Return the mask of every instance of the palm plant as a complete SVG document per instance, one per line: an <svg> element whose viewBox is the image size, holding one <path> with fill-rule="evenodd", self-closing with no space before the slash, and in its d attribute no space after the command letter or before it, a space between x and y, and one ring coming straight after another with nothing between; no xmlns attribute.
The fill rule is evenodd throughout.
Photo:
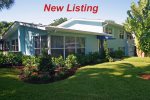
<svg viewBox="0 0 150 100"><path fill-rule="evenodd" d="M0 0L0 11L5 8L8 9L14 4L14 0Z"/></svg>

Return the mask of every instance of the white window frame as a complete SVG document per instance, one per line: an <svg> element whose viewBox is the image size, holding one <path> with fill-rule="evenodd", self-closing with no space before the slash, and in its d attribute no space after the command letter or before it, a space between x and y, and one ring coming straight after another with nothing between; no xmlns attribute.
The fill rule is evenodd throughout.
<svg viewBox="0 0 150 100"><path fill-rule="evenodd" d="M119 33L119 39L124 39L124 31L120 30Z"/></svg>
<svg viewBox="0 0 150 100"><path fill-rule="evenodd" d="M52 53L51 51L55 49L57 50L61 49L62 50L63 49L63 55L65 59L66 57L66 49L75 49L75 55L77 53L77 49L86 49L86 45L85 47L86 42L86 38L85 37L81 37L77 36L79 37L73 36L68 36L54 35L50 35L49 38L49 47L48 45L49 49L49 54L53 54ZM51 37L54 36L59 36L63 37L63 48L53 48L50 46L52 45L51 42ZM75 38L75 47L71 48L66 48L66 37L71 37ZM77 47L77 38L84 38L85 44L84 42L84 47ZM84 53L85 55L85 50Z"/></svg>
<svg viewBox="0 0 150 100"><path fill-rule="evenodd" d="M15 39L11 40L10 44L11 42L11 51L14 52L18 52L19 50L19 49L18 45L19 47L18 43L18 39ZM12 45L12 41L14 41L14 45ZM14 51L13 49L14 46ZM17 47L18 47L18 48L17 49Z"/></svg>
<svg viewBox="0 0 150 100"><path fill-rule="evenodd" d="M43 49L48 49L49 51L48 47L49 49L48 45L49 47L48 43L49 39L48 41L48 35L35 35L34 37L33 35L33 40L34 44L33 42L34 46L34 53L35 55L35 50L40 50L40 54L38 55L41 55L42 51L43 47L42 49L41 42L42 39L40 38L43 36L47 36L47 48L45 48ZM40 39L39 43L40 41L40 47L39 48L35 48L35 37L39 37L39 41Z"/></svg>

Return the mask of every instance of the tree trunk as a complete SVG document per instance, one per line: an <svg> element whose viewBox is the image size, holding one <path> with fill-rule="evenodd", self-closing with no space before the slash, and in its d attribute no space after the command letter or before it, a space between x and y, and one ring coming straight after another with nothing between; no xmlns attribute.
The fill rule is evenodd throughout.
<svg viewBox="0 0 150 100"><path fill-rule="evenodd" d="M143 57L141 58L145 57L145 53L141 50L137 48L136 51L138 57Z"/></svg>
<svg viewBox="0 0 150 100"><path fill-rule="evenodd" d="M141 50L139 48L139 44L140 46L139 41L136 36L134 40L135 43L137 56L140 57L145 57L145 53Z"/></svg>

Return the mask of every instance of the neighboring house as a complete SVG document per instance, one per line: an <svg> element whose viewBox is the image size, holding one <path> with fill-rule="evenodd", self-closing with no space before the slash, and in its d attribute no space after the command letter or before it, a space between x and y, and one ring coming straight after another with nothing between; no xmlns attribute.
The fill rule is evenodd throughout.
<svg viewBox="0 0 150 100"><path fill-rule="evenodd" d="M124 52L126 56L134 56L135 54L135 47L134 40L131 34L126 32L125 31L122 25L118 24L114 22L109 22L105 21L105 23L109 24L104 28L104 32L109 34L113 36L115 39L111 40L107 40L108 42L108 48L110 52L112 52L116 50L120 50L119 49L123 51Z"/></svg>
<svg viewBox="0 0 150 100"><path fill-rule="evenodd" d="M108 47L110 51L113 51L119 49L123 50L127 56L133 56L134 52L132 51L134 47L134 45L133 40L129 39L128 38L127 40L128 36L124 31L122 26L118 24L114 23L108 23L101 20L97 20L77 19L72 19L70 20L65 22L57 26L49 26L37 25L29 23L19 22L14 22L14 23L8 30L8 31L3 34L2 37L3 50L14 52L21 52L25 55L37 55L41 54L43 47L50 54L53 56L58 56L63 55L61 56L65 57L69 54L75 53L82 54L87 54L90 52L99 52L101 53L103 49L103 42L106 38L108 42Z"/></svg>

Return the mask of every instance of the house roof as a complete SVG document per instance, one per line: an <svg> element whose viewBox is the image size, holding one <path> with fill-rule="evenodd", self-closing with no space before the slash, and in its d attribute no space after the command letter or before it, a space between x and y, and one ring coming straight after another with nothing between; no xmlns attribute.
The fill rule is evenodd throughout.
<svg viewBox="0 0 150 100"><path fill-rule="evenodd" d="M36 24L23 22L16 21L3 33L2 34L2 40L3 38L3 37L7 36L7 35L12 33L17 30L17 29L19 26L23 26L35 28L42 30L46 30L45 29L46 26L44 25Z"/></svg>
<svg viewBox="0 0 150 100"><path fill-rule="evenodd" d="M105 21L101 20L85 19L71 19L57 26L49 26L45 25L37 24L22 22L15 21L8 29L7 31L2 34L2 37L4 37L8 34L10 34L16 30L19 26L25 26L35 28L42 30L46 30L49 31L53 30L58 31L70 32L79 33L88 34L97 35L106 36L110 36L112 35L103 32L103 28L109 24L120 26L121 26L121 25L114 23L106 23Z"/></svg>
<svg viewBox="0 0 150 100"><path fill-rule="evenodd" d="M105 22L101 20L97 20L83 19L71 19L57 26L59 28L71 30L81 31L85 32L89 33L87 32L92 33L97 33L97 35L102 35L103 34L104 36L103 29L103 22Z"/></svg>

